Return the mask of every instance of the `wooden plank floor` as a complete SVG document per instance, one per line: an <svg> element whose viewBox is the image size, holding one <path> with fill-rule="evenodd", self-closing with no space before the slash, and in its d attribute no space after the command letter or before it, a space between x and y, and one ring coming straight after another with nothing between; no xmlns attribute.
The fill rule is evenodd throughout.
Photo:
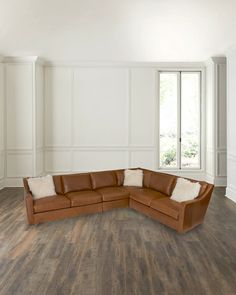
<svg viewBox="0 0 236 295"><path fill-rule="evenodd" d="M99 214L84 216L33 226L28 226L25 221L25 214L23 200L23 190L19 188L10 188L0 191L0 295L26 295L30 294L39 295L65 295L75 294L82 295L148 295L177 294L196 295L227 295L236 294L236 204L224 197L224 189L220 188L216 189L205 219L205 223L189 233L181 235L151 219L130 209L121 209Z"/></svg>

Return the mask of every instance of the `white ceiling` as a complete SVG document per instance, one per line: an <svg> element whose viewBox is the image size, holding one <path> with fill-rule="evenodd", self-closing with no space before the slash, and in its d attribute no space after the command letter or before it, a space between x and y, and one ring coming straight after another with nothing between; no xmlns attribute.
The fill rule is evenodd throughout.
<svg viewBox="0 0 236 295"><path fill-rule="evenodd" d="M236 0L95 0L0 0L0 54L11 56L37 55L50 59L82 60L131 61L196 61L205 60L212 56L223 55L228 48L236 42Z"/></svg>

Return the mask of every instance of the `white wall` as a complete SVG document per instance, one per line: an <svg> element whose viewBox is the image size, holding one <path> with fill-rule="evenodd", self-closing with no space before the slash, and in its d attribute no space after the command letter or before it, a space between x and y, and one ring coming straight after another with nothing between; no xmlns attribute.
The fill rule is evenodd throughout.
<svg viewBox="0 0 236 295"><path fill-rule="evenodd" d="M227 123L228 127L227 138L228 151L227 158L227 183L226 196L236 202L236 117L235 113L236 107L236 50L230 50L227 55L227 69L228 85L227 92L228 90L227 109Z"/></svg>
<svg viewBox="0 0 236 295"><path fill-rule="evenodd" d="M141 68L94 66L87 67L69 66L46 66L45 71L45 170L49 173L58 173L78 171L86 171L119 168L135 166L140 166L152 169L156 169L156 116L157 112L156 69L150 68Z"/></svg>
<svg viewBox="0 0 236 295"><path fill-rule="evenodd" d="M6 125L5 127L6 133L5 154L6 152L5 161L6 165L5 172L5 186L15 186L22 185L22 177L29 176L35 176L43 173L43 66L36 64L37 58L7 58L4 60L5 64L5 99L6 109L5 118Z"/></svg>
<svg viewBox="0 0 236 295"><path fill-rule="evenodd" d="M40 60L35 58L8 58L4 59L5 67L5 96L6 106L5 127L6 133L5 186L16 186L22 184L22 177L41 175L45 173L64 173L131 167L142 167L157 170L158 146L158 81L157 76L158 70L183 69L204 69L204 63L99 63L75 63L69 64L47 63L43 65ZM225 156L226 152L225 135L225 59L212 59L207 65L207 89L206 104L207 114L206 147L203 139L203 157L205 161L201 171L176 171L171 173L199 179L205 179L218 185L224 184L225 178ZM205 121L205 112L202 117Z"/></svg>
<svg viewBox="0 0 236 295"><path fill-rule="evenodd" d="M227 164L226 158L227 150L227 140L226 135L227 131L226 116L226 107L227 103L226 90L226 57L215 57L208 60L206 70L207 87L206 88L206 179L210 182L216 185L221 186L226 186Z"/></svg>
<svg viewBox="0 0 236 295"><path fill-rule="evenodd" d="M5 130L4 125L5 121L4 110L4 67L2 62L2 58L0 56L0 189L4 187L5 167L5 144L4 140Z"/></svg>
<svg viewBox="0 0 236 295"><path fill-rule="evenodd" d="M34 162L35 172L34 170L35 175L42 175L44 172L44 69L42 64L35 63L37 64L35 66L34 64L35 70L35 75L34 79L35 87L35 100L34 111L33 111L35 118L34 117L35 127L35 134L33 134L34 138L34 148L35 148L34 152L35 156Z"/></svg>
<svg viewBox="0 0 236 295"><path fill-rule="evenodd" d="M13 179L21 178L22 176L33 175L33 121L33 102L32 95L33 91L32 80L32 63L11 63L10 61L5 65L6 69L6 146L6 185Z"/></svg>

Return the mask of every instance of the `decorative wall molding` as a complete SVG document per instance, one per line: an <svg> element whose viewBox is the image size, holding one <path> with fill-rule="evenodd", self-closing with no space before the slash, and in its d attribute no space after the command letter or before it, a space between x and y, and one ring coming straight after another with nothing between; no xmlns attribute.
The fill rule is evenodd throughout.
<svg viewBox="0 0 236 295"><path fill-rule="evenodd" d="M121 67L128 68L126 67L137 68L149 68L168 69L172 69L176 70L176 68L180 69L184 69L195 70L204 68L206 64L205 62L131 62L121 61L117 62L111 61L99 61L101 62L91 61L61 60L44 60L44 65L47 67L80 67L85 68L83 67L89 68L90 67L94 68L99 67L99 68L104 67L117 67L117 68Z"/></svg>
<svg viewBox="0 0 236 295"><path fill-rule="evenodd" d="M6 63L11 64L11 63L15 64L30 63L30 64L35 63L39 64L44 65L45 62L44 59L41 58L37 56L33 56L17 57L7 56L2 59L3 62Z"/></svg>
<svg viewBox="0 0 236 295"><path fill-rule="evenodd" d="M48 61L35 56L31 57L7 57L2 60L6 67L26 64L32 66L32 84L27 86L32 88L32 124L33 128L31 133L32 149L28 149L26 145L8 148L6 152L6 167L9 166L9 157L16 157L21 162L22 157L29 156L23 172L15 172L6 170L5 186L22 186L22 181L21 177L26 174L32 169L32 175L40 175L46 172L55 174L92 171L85 169L82 155L91 154L91 163L87 165L92 168L92 162L102 161L102 155L108 153L107 162L111 168L120 162L123 167L138 166L143 166L142 163L146 164L149 169L157 170L158 164L158 70L165 70L201 70L205 78L204 70L207 63L201 62L186 62L182 63L172 62L104 62L58 61ZM86 99L80 102L81 88L75 89L75 83L81 83L76 74L82 75L83 70L90 70L95 72L106 70L111 72L122 71L122 74L114 74L115 82L122 86L125 97L120 103L124 104L125 114L123 114L125 123L124 137L120 136L120 142L99 144L99 138L91 145L78 140L80 133L74 141L75 128L80 128L80 119L75 120L74 116ZM140 84L138 75L144 76L148 79L143 82L144 93L139 98L141 102L149 98L154 107L146 112L150 115L144 122L145 128L151 135L144 140L142 136L136 136L133 130L142 127L142 115L136 127L135 114L132 109L137 102L135 91ZM65 90L66 103L70 104L68 112L70 112L69 121L61 115L61 123L56 128L53 120L55 114L49 117L45 103L52 99L52 95L56 95L54 103L58 103L58 97L54 90L59 89ZM202 154L203 159L203 170L165 171L179 175L204 180L208 179L212 182L219 183L223 182L223 176L219 173L218 178L205 173L205 148ZM68 77L68 85L63 86L63 79L49 81L47 75L48 71L53 75L59 70L66 71L64 77ZM51 123L53 133L48 138L44 136L43 142L38 145L38 134L37 128L38 124L44 125L43 132L45 136L48 127ZM43 91L43 122L37 121L38 116L37 111L38 107L37 100L41 87ZM208 147L207 152L217 156L225 154L225 147ZM86 96L86 91L94 88L94 80L97 87L101 85L94 79L91 83L87 80L87 87L82 94ZM42 68L43 81L38 81L37 78L36 65ZM223 58L212 58L211 63L223 64ZM55 141L57 129L66 137ZM70 123L69 133L59 129ZM116 93L116 84L108 83L109 87ZM47 87L54 87L52 93L47 94ZM109 104L109 99L103 100L104 108ZM202 109L205 113L205 103L203 100ZM61 114L66 111L62 105ZM117 123L123 122L123 116ZM113 136L112 132L106 136ZM203 95L206 90L203 86ZM114 160L110 155L115 155ZM98 96L102 96L102 90ZM152 116L153 122L149 120ZM53 104L51 109L55 109ZM68 86L68 89L62 88ZM144 107L141 111L145 111Z"/></svg>

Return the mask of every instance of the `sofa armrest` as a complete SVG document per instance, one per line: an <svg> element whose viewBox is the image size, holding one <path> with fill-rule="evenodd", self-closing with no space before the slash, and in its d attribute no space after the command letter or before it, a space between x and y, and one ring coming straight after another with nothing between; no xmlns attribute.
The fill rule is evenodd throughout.
<svg viewBox="0 0 236 295"><path fill-rule="evenodd" d="M33 198L31 194L30 193L26 193L25 196L25 200L26 210L28 222L29 224L33 224L34 222L34 217L33 202Z"/></svg>
<svg viewBox="0 0 236 295"><path fill-rule="evenodd" d="M190 201L182 202L183 206L181 212L181 223L182 223L181 227L181 231L186 231L190 229L203 222L205 216L211 197L214 186L209 184L206 190L201 197L198 198Z"/></svg>

